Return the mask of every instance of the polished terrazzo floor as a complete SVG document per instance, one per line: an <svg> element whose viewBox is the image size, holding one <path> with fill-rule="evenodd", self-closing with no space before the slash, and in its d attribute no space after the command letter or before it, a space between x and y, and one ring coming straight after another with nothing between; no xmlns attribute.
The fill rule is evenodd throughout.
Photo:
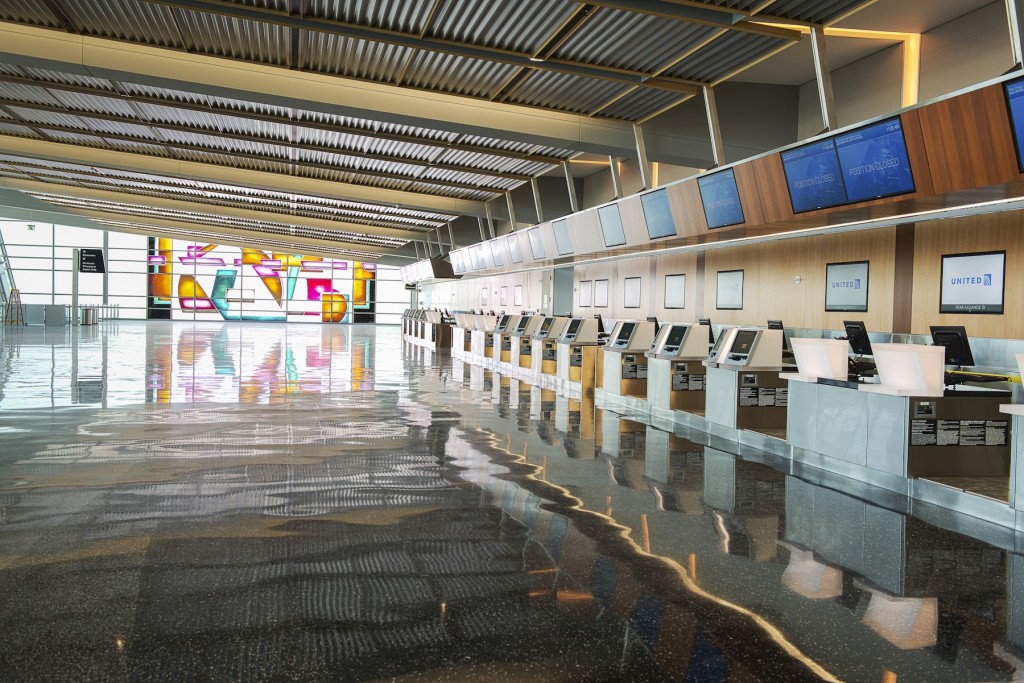
<svg viewBox="0 0 1024 683"><path fill-rule="evenodd" d="M403 344L397 327L120 322L80 329L28 328L4 331L0 365L0 680L663 681L1011 681L1024 666L1024 564L1014 535L808 470L682 429L657 426Z"/></svg>

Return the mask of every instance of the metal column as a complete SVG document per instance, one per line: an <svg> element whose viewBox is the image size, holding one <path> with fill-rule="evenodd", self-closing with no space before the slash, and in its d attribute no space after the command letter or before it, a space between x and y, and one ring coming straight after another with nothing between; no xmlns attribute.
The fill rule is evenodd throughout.
<svg viewBox="0 0 1024 683"><path fill-rule="evenodd" d="M828 64L823 28L813 27L811 33L812 47L818 92L824 130L835 130L838 126L831 76Z"/></svg>
<svg viewBox="0 0 1024 683"><path fill-rule="evenodd" d="M712 87L708 86L703 86L702 88L712 148L713 161L715 167L722 166L725 162L725 154L718 115L716 99Z"/></svg>
<svg viewBox="0 0 1024 683"><path fill-rule="evenodd" d="M567 184L570 206L572 212L579 212L579 206L574 183L571 173L570 166L568 161L563 161L562 164L563 171Z"/></svg>
<svg viewBox="0 0 1024 683"><path fill-rule="evenodd" d="M511 190L505 193L505 194L511 228L511 231L515 231L518 229Z"/></svg>
<svg viewBox="0 0 1024 683"><path fill-rule="evenodd" d="M618 199L623 197L622 183L619 171L617 159L613 156L609 156L610 169L613 188L614 199Z"/></svg>
<svg viewBox="0 0 1024 683"><path fill-rule="evenodd" d="M537 222L537 223L544 222L542 205L539 184L536 177L530 179L531 188L535 205Z"/></svg>
<svg viewBox="0 0 1024 683"><path fill-rule="evenodd" d="M642 127L638 124L633 124L633 129L637 152L637 156L640 172L642 188L646 190L651 188L650 174L645 142Z"/></svg>
<svg viewBox="0 0 1024 683"><path fill-rule="evenodd" d="M489 202L485 202L484 205L486 216L488 230L491 239L495 238L496 236L494 225L493 213Z"/></svg>

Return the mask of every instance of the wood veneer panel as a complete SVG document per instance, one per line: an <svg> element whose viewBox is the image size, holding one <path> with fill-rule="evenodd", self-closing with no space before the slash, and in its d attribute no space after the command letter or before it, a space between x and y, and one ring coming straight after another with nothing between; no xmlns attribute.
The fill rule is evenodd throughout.
<svg viewBox="0 0 1024 683"><path fill-rule="evenodd" d="M927 152L929 169L934 193L943 193L1004 183L1020 177L1015 156L1014 147L1002 85L995 85L926 106L916 111Z"/></svg>
<svg viewBox="0 0 1024 683"><path fill-rule="evenodd" d="M772 154L752 161L743 165L752 171L756 179L757 192L762 213L761 218L762 222L769 223L787 221L794 218L780 154ZM748 224L754 224L752 219L748 217Z"/></svg>
<svg viewBox="0 0 1024 683"><path fill-rule="evenodd" d="M758 225L765 222L765 216L761 201L761 195L754 166L751 162L734 166L734 173L745 220L745 225Z"/></svg>
<svg viewBox="0 0 1024 683"><path fill-rule="evenodd" d="M667 188L669 202L676 225L678 236L694 236L708 232L697 183L695 179L672 185Z"/></svg>

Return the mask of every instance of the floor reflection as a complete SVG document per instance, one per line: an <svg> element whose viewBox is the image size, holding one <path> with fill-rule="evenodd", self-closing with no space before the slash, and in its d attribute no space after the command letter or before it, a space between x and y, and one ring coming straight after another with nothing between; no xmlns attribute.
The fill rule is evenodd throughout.
<svg viewBox="0 0 1024 683"><path fill-rule="evenodd" d="M704 681L744 680L961 681L1010 680L1024 667L1024 562L1012 549L926 523L899 501L846 492L793 475L787 463L754 451L738 453L704 434L622 416L587 398L573 398L403 343L395 328L121 323L74 335L33 328L5 334L0 369L0 586L0 679L126 679Z"/></svg>

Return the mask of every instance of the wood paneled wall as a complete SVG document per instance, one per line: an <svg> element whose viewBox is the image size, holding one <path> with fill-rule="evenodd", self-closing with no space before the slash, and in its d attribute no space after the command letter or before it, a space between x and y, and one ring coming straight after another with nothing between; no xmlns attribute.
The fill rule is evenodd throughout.
<svg viewBox="0 0 1024 683"><path fill-rule="evenodd" d="M1024 318L1020 307L1024 300L1024 278L1019 277L1024 270L1024 240L1021 233L1024 228L1024 215L1019 211L990 215L917 224L915 239L912 332L927 335L929 324L963 325L970 336L1012 339L1024 339ZM941 255L980 252L1006 250L1004 314L939 314L941 266Z"/></svg>

